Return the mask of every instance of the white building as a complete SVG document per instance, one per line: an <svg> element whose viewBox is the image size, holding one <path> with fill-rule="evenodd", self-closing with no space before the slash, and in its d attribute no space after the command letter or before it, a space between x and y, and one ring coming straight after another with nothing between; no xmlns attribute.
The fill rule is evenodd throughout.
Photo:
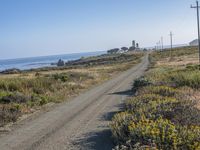
<svg viewBox="0 0 200 150"><path fill-rule="evenodd" d="M196 39L192 41L188 44L191 46L198 46L198 39Z"/></svg>

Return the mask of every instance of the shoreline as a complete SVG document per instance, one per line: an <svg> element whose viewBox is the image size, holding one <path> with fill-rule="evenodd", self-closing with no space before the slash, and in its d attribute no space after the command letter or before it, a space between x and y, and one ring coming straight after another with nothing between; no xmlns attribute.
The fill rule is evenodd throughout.
<svg viewBox="0 0 200 150"><path fill-rule="evenodd" d="M37 70L31 70L24 72L12 74L5 74L0 76L0 110L2 110L0 114L0 126L3 126L11 122L16 122L20 117L34 112L42 109L46 104L55 103L61 103L68 100L75 95L77 95L93 86L95 86L111 78L117 74L126 70L127 70L140 62L144 54L142 53L134 53L130 54L123 54L100 56L85 58L81 60L72 61L68 66L62 67L56 67L53 69L45 68Z"/></svg>
<svg viewBox="0 0 200 150"><path fill-rule="evenodd" d="M15 69L23 71L27 70L36 69L47 67L55 67L59 59L61 59L65 61L66 62L80 59L83 57L89 57L98 56L104 54L106 54L106 51L95 51L97 52L92 52L74 53L70 54L54 55L43 56L33 57L22 58L8 59L4 59L0 60L0 72L7 70Z"/></svg>
<svg viewBox="0 0 200 150"><path fill-rule="evenodd" d="M49 66L37 68L34 68L22 70L16 68L8 69L1 71L0 70L0 75L19 74L34 72L50 71L59 70L77 69L79 68L90 67L98 65L106 65L111 64L114 62L109 62L109 58L114 57L116 57L115 60L115 62L118 58L117 57L119 57L123 55L125 56L127 55L141 53L143 52L131 52L129 53L125 53L119 54L121 53L115 54L102 54L94 56L82 57L78 59L72 60L71 60L64 62L64 66L60 66L56 65L59 63L53 63Z"/></svg>

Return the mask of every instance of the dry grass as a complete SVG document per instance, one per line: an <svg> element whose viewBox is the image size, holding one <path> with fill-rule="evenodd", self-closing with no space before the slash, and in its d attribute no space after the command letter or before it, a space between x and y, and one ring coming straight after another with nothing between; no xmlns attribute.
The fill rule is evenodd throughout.
<svg viewBox="0 0 200 150"><path fill-rule="evenodd" d="M132 67L136 64L140 62L140 58L144 55L141 53L139 54L130 54L128 63L124 58L123 54L121 62L109 63L109 59L107 59L107 64L102 65L98 65L76 67L69 69L58 69L54 68L54 69L34 71L28 71L17 74L0 75L0 127L10 122L16 121L19 116L34 112L36 110L43 108L43 105L50 103L57 103L65 101L92 87L105 81L111 78L117 74L128 69ZM113 61L113 55L110 60ZM116 57L120 58L120 54Z"/></svg>
<svg viewBox="0 0 200 150"><path fill-rule="evenodd" d="M160 53L160 58L158 57L155 63L154 68L160 69L158 68L179 69L183 69L187 67L189 65L197 65L199 62L199 55L196 49L198 49L195 47L188 47L181 49L182 48L174 49L174 54L172 58L168 57L170 56L168 55L163 58L161 57L162 53L161 55ZM200 110L200 92L198 91L197 91L191 95L191 98L196 99L198 103L197 102L197 106ZM179 52L181 51L184 53L180 55L176 55L176 51L178 54L178 50ZM170 51L166 52L164 53L170 53L168 52ZM186 53L187 52L189 53Z"/></svg>
<svg viewBox="0 0 200 150"><path fill-rule="evenodd" d="M111 125L111 130L118 145L115 150L146 149L184 149L193 150L200 149L200 74L198 67L198 55L195 47L186 47L182 48L177 48L173 50L173 57L169 58L169 51L161 52L152 52L150 59L152 63L151 67L144 77L139 79L134 82L134 86L135 96L126 101L124 111L114 116Z"/></svg>
<svg viewBox="0 0 200 150"><path fill-rule="evenodd" d="M198 58L198 54L193 54L191 55L176 57L171 58L173 59L167 58L166 58L162 60L160 60L156 62L156 66L159 66L157 67L161 66L166 67L164 66L169 67L177 67L186 66L190 64L198 64L199 60Z"/></svg>

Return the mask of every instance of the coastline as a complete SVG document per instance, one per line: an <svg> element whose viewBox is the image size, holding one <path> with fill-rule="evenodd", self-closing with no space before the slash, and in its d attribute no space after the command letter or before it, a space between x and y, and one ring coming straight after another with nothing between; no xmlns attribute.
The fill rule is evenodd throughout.
<svg viewBox="0 0 200 150"><path fill-rule="evenodd" d="M9 74L5 74L0 76L0 109L5 111L1 111L0 116L0 126L3 126L9 123L17 121L21 117L35 112L42 109L44 105L60 103L68 100L72 97L91 87L99 84L111 78L117 74L126 70L127 70L140 62L144 54L142 52L140 53L117 54L109 55L104 55L92 57L85 58L73 61L70 61L67 65L63 67L45 68L33 70L23 71L19 73Z"/></svg>
<svg viewBox="0 0 200 150"><path fill-rule="evenodd" d="M107 53L104 51L97 51L95 52L91 52L75 53L69 54L53 55L45 56L31 57L23 58L5 59L0 59L0 71L2 71L10 69L28 70L32 69L36 69L46 67L53 67L57 66L52 64L56 64L59 59L61 59L65 61L66 62L79 59L83 57L89 57L101 55Z"/></svg>

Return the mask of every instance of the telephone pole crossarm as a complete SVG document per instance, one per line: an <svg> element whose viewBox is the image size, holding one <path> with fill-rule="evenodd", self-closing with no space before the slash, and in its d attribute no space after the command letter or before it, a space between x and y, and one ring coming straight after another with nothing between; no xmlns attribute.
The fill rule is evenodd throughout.
<svg viewBox="0 0 200 150"><path fill-rule="evenodd" d="M197 6L195 6L191 5L191 8L195 8L196 10ZM200 6L197 7L200 8Z"/></svg>

